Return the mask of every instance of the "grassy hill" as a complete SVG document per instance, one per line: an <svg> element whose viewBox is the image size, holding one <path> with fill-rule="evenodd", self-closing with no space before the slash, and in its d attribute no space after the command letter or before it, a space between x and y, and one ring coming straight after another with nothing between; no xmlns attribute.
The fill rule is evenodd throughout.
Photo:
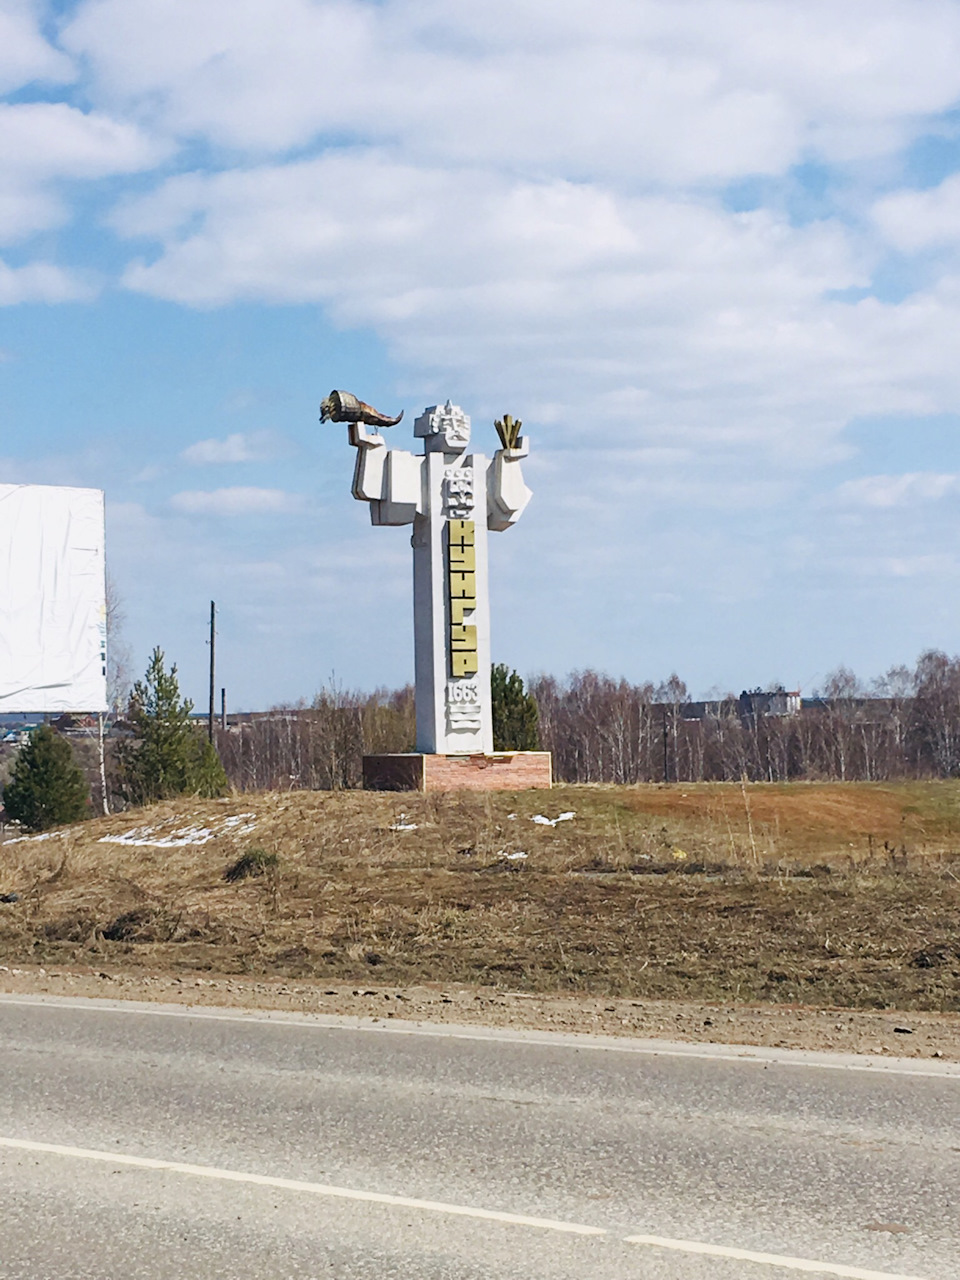
<svg viewBox="0 0 960 1280"><path fill-rule="evenodd" d="M960 783L901 784L695 785L557 788L549 793L423 796L344 792L253 793L221 801L171 802L0 845L0 893L17 893L18 901L0 906L0 960L5 963L84 963L339 981L478 983L519 991L960 1011Z"/></svg>

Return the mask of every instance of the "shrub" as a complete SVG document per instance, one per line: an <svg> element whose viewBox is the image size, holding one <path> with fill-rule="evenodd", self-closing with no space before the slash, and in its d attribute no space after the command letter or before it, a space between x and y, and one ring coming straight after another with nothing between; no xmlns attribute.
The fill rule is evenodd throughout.
<svg viewBox="0 0 960 1280"><path fill-rule="evenodd" d="M258 847L250 850L245 853L225 870L223 878L226 882L234 883L249 877L257 877L276 872L279 866L279 860L277 854L268 852L262 848Z"/></svg>
<svg viewBox="0 0 960 1280"><path fill-rule="evenodd" d="M76 763L69 743L45 725L35 730L17 757L10 780L3 790L4 803L9 815L29 831L36 832L55 826L80 820L88 816L89 790L81 770Z"/></svg>

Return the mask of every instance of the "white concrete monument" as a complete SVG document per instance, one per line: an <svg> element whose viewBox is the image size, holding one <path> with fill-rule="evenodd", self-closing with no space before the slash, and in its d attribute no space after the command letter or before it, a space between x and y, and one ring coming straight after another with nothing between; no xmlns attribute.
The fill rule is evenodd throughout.
<svg viewBox="0 0 960 1280"><path fill-rule="evenodd" d="M377 427L392 426L401 419L388 419L346 392L334 392L322 403L322 418L349 422L349 441L357 450L352 492L356 499L368 502L373 525L413 525L416 721L416 751L426 756L494 756L490 684L490 641L487 530L504 531L517 522L532 496L522 476L521 462L528 454L528 443L519 434L521 424L508 417L496 424L502 445L491 458L469 450L471 429L469 416L452 403L427 408L414 422L414 435L424 441L423 455L388 448Z"/></svg>

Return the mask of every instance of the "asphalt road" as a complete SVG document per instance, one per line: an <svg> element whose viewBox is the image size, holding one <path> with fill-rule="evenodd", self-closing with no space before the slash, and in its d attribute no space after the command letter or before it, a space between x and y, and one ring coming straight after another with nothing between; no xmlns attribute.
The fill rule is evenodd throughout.
<svg viewBox="0 0 960 1280"><path fill-rule="evenodd" d="M955 1280L960 1276L960 1070L916 1061L875 1065L820 1055L464 1030L234 1012L224 1014L118 1003L0 997L0 1278L199 1279L232 1277L439 1280L727 1280L800 1274Z"/></svg>

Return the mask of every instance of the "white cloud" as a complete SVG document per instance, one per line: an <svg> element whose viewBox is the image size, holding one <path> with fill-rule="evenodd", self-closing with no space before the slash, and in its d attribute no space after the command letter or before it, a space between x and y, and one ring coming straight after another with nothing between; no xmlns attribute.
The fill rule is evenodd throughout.
<svg viewBox="0 0 960 1280"><path fill-rule="evenodd" d="M704 185L754 173L780 173L797 160L862 158L899 147L960 95L960 7L946 0L809 0L802 6L777 0L602 0L497 0L476 9L428 0L388 0L376 5L313 0L85 0L60 34L64 46L91 70L88 91L98 110L85 115L59 103L12 106L7 154L8 190L0 178L0 234L11 238L63 220L67 212L49 175L91 177L155 164L164 137L199 137L253 154L336 143L317 159L179 176L119 210L115 223L125 234L162 242L125 274L129 287L191 305L216 306L239 300L321 303L342 324L376 327L408 370L441 370L464 393L509 386L533 403L550 402L561 424L586 402L655 433L788 442L807 430L800 450L815 453L853 412L924 412L956 394L937 336L922 352L903 340L927 341L926 322L951 322L954 305L941 289L905 308L831 303L826 293L868 284L875 254L838 221L799 229L778 213L728 214L704 195Z"/></svg>
<svg viewBox="0 0 960 1280"><path fill-rule="evenodd" d="M170 500L172 508L182 513L194 515L239 516L294 512L302 506L302 497L276 489L237 486L207 491L184 491L174 495Z"/></svg>
<svg viewBox="0 0 960 1280"><path fill-rule="evenodd" d="M960 175L952 175L936 187L927 190L898 191L878 201L873 210L874 221L887 241L896 248L906 252L960 244Z"/></svg>
<svg viewBox="0 0 960 1280"><path fill-rule="evenodd" d="M28 103L20 104L0 104L0 240L8 242L67 221L70 209L55 185L65 179L94 179L116 174L126 174L152 167L165 152L167 147L147 137L134 123L119 121L98 113L85 113L63 103Z"/></svg>
<svg viewBox="0 0 960 1280"><path fill-rule="evenodd" d="M627 171L631 183L715 180L747 173L778 173L810 153L840 159L894 150L919 127L924 116L949 108L960 92L960 10L949 0L804 0L644 0L494 0L481 6L452 6L444 0L387 0L374 6L331 0L146 0L88 0L63 32L64 46L93 65L100 98L179 136L201 136L232 148L275 153L324 137L380 143L427 162L466 163L615 180Z"/></svg>
<svg viewBox="0 0 960 1280"><path fill-rule="evenodd" d="M39 302L52 303L90 299L96 291L91 279L47 262L34 262L14 269L0 260L0 306L11 306L26 302Z"/></svg>
<svg viewBox="0 0 960 1280"><path fill-rule="evenodd" d="M35 102L0 105L0 165L24 175L88 178L110 174L135 172L155 163L165 151L133 123L115 119L98 112L85 113L64 103Z"/></svg>
<svg viewBox="0 0 960 1280"><path fill-rule="evenodd" d="M938 501L947 496L960 493L960 475L942 473L915 472L898 475L877 475L861 477L844 483L836 489L835 498L843 505L883 508L923 505Z"/></svg>
<svg viewBox="0 0 960 1280"><path fill-rule="evenodd" d="M40 5L32 0L5 0L0 13L0 92L8 92L35 81L53 83L71 81L76 73L70 59L60 51L53 48L40 32L38 18Z"/></svg>
<svg viewBox="0 0 960 1280"><path fill-rule="evenodd" d="M199 441L183 450L181 457L192 464L226 464L268 460L276 455L276 442L271 433L265 432L231 434L223 439L208 439Z"/></svg>
<svg viewBox="0 0 960 1280"><path fill-rule="evenodd" d="M626 195L603 185L500 177L483 170L429 170L356 149L305 161L215 175L183 175L126 204L114 219L121 233L158 238L160 256L133 264L125 276L129 288L190 305L218 305L240 300L323 304L340 324L375 327L402 368L423 371L418 387L503 407L506 395L529 418L528 404L549 403L553 437L576 440L617 430L624 443L730 448L763 446L796 461L820 461L852 415L953 411L960 402L960 372L952 336L960 322L960 287L947 279L897 305L869 297L851 304L832 295L870 281L872 253L840 220L797 226L769 210L733 214L707 198Z"/></svg>

